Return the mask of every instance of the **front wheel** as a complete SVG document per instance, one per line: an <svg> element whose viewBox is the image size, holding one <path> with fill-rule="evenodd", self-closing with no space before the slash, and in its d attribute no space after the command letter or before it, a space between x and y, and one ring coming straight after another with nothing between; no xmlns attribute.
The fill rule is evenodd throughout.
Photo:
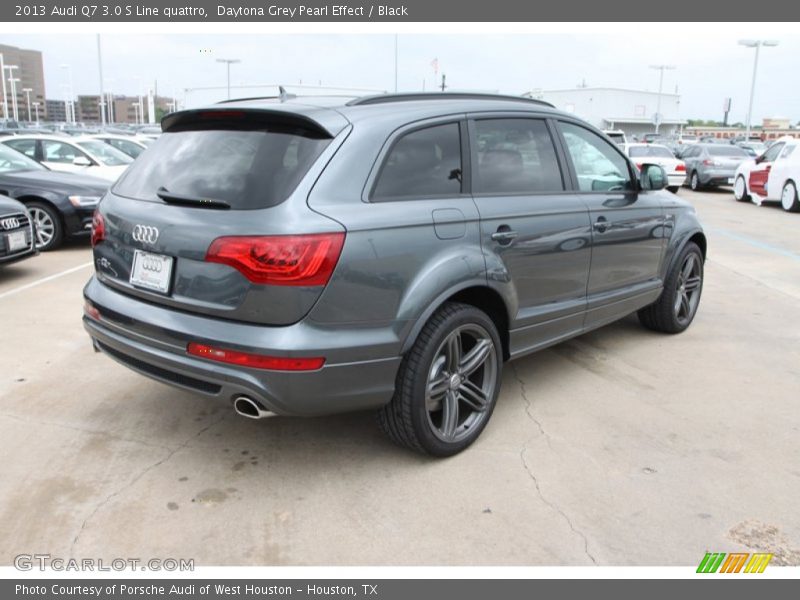
<svg viewBox="0 0 800 600"><path fill-rule="evenodd" d="M788 181L784 186L781 197L781 204L784 210L788 212L800 212L800 199L798 199L798 193L796 185L793 181Z"/></svg>
<svg viewBox="0 0 800 600"><path fill-rule="evenodd" d="M476 440L486 425L493 411L499 391L502 366L502 355L500 339L493 321L483 312L472 306L459 303L445 303L430 319L403 360L397 376L395 393L391 402L379 411L378 420L383 431L396 443L422 453L440 457L451 456L463 450Z"/></svg>
<svg viewBox="0 0 800 600"><path fill-rule="evenodd" d="M702 250L694 243L689 241L683 249L667 275L663 291L656 302L638 311L639 320L646 328L667 333L680 333L689 327L697 312L702 291L704 270Z"/></svg>
<svg viewBox="0 0 800 600"><path fill-rule="evenodd" d="M736 180L734 186L734 196L737 201L741 202L745 202L750 201L751 197L747 192L746 183L743 175L739 175Z"/></svg>
<svg viewBox="0 0 800 600"><path fill-rule="evenodd" d="M37 249L41 251L47 251L56 249L62 242L64 235L64 229L59 214L51 205L40 202L29 202L27 208L34 223L36 235L35 244Z"/></svg>

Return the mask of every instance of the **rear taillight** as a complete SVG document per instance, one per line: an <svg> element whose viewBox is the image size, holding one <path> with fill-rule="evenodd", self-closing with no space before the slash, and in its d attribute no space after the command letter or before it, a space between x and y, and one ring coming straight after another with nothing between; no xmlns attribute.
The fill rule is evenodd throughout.
<svg viewBox="0 0 800 600"><path fill-rule="evenodd" d="M685 164L683 163L678 163L675 169L676 172L684 172L686 171Z"/></svg>
<svg viewBox="0 0 800 600"><path fill-rule="evenodd" d="M717 163L713 160L709 159L704 159L706 160L703 160L702 164L706 166L715 166L716 164Z"/></svg>
<svg viewBox="0 0 800 600"><path fill-rule="evenodd" d="M274 236L242 236L218 238L211 243L205 258L206 262L226 264L238 270L252 283L293 286L321 286L327 283L338 261L345 238L345 233L325 233L321 234Z"/></svg>
<svg viewBox="0 0 800 600"><path fill-rule="evenodd" d="M643 163L635 163L635 164L637 168L637 169L641 170L642 166Z"/></svg>
<svg viewBox="0 0 800 600"><path fill-rule="evenodd" d="M322 357L275 357L243 352L211 346L194 342L190 342L187 347L187 353L193 356L224 363L252 368L287 371L307 371L320 369L326 360Z"/></svg>
<svg viewBox="0 0 800 600"><path fill-rule="evenodd" d="M94 212L92 220L91 237L91 245L94 247L105 239L105 226L104 219L97 208Z"/></svg>

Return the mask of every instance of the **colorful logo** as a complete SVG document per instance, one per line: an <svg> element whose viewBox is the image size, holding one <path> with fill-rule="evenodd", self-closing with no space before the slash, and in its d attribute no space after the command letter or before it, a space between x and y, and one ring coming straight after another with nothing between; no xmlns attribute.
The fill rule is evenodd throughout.
<svg viewBox="0 0 800 600"><path fill-rule="evenodd" d="M701 561L696 571L698 573L763 573L773 556L771 553L712 553L708 552Z"/></svg>

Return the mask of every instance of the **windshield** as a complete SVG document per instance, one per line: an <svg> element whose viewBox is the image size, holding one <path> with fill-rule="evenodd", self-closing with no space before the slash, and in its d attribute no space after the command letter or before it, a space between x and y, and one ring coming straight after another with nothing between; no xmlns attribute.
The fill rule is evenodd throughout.
<svg viewBox="0 0 800 600"><path fill-rule="evenodd" d="M47 170L46 168L23 154L4 145L0 144L0 172L5 173L30 170Z"/></svg>
<svg viewBox="0 0 800 600"><path fill-rule="evenodd" d="M94 158L106 166L117 166L130 164L133 160L131 157L116 149L102 141L81 141L77 143L80 147L90 152Z"/></svg>
<svg viewBox="0 0 800 600"><path fill-rule="evenodd" d="M708 147L708 153L713 156L745 157L749 155L741 148L733 146L716 145Z"/></svg>
<svg viewBox="0 0 800 600"><path fill-rule="evenodd" d="M214 129L164 133L142 154L117 183L113 191L120 195L143 200L160 201L157 192L161 187L173 194L228 203L234 209L256 209L274 206L284 201L294 189L331 140L310 136L298 131L231 130Z"/></svg>
<svg viewBox="0 0 800 600"><path fill-rule="evenodd" d="M651 157L674 158L674 156L670 150L664 146L652 145L646 146L633 146L629 148L629 157Z"/></svg>

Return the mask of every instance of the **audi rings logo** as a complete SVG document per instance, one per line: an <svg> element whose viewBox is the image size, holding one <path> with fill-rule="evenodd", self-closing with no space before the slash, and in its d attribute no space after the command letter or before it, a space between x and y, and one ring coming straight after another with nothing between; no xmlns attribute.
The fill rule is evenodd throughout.
<svg viewBox="0 0 800 600"><path fill-rule="evenodd" d="M140 258L142 269L156 273L160 273L163 268L163 263L160 259L149 256L145 256Z"/></svg>
<svg viewBox="0 0 800 600"><path fill-rule="evenodd" d="M159 236L159 231L157 227L138 224L133 227L132 238L133 240L141 243L151 244L155 244Z"/></svg>
<svg viewBox="0 0 800 600"><path fill-rule="evenodd" d="M8 230L19 228L20 224L19 219L15 217L11 217L0 220L0 225L3 229Z"/></svg>

